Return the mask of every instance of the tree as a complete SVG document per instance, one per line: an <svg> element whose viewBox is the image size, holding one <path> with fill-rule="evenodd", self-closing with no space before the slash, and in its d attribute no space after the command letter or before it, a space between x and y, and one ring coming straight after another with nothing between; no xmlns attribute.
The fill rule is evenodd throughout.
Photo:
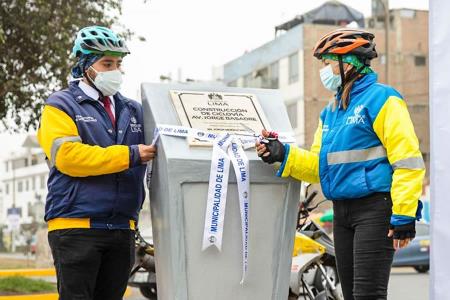
<svg viewBox="0 0 450 300"><path fill-rule="evenodd" d="M104 0L100 1L84 0L8 0L0 2L0 122L9 130L36 128L38 123L42 106L46 98L53 92L66 85L70 70L75 62L75 58L69 58L76 34L80 28L91 25L100 25L108 27L117 23L121 10L122 0ZM131 37L131 32L126 29L122 35L126 38Z"/></svg>

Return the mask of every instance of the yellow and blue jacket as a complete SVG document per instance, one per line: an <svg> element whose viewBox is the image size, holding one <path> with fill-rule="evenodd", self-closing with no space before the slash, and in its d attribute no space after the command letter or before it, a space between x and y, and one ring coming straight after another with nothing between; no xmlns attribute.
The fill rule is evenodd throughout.
<svg viewBox="0 0 450 300"><path fill-rule="evenodd" d="M351 100L347 109L340 108L340 93L336 95L339 104L337 108L332 102L321 112L318 128L315 134L313 144L310 151L285 144L285 158L276 175L283 177L291 176L297 179L313 183L320 183L325 197L331 200L354 199L361 198L377 192L390 192L393 203L392 225L400 225L412 222L420 212L419 205L425 168L417 137L404 100L400 94L391 87L378 83L376 72L366 75L354 83L350 96Z"/></svg>
<svg viewBox="0 0 450 300"><path fill-rule="evenodd" d="M72 82L67 89L54 93L47 99L42 114L37 138L51 165L48 183L48 194L45 207L45 217L50 231L58 229L79 228L134 229L145 197L143 182L145 167L140 161L138 144L144 144L143 119L142 106L137 102L126 98L118 93L114 96L116 115L116 127L112 124L105 110L99 101L89 98L78 86L78 82Z"/></svg>

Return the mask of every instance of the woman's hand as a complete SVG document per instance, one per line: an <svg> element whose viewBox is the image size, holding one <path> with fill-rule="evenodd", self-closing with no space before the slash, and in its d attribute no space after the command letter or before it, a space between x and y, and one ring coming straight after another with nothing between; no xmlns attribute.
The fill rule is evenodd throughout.
<svg viewBox="0 0 450 300"><path fill-rule="evenodd" d="M270 155L270 152L266 152L267 150L266 144L260 142L260 140L257 140L255 146L259 157L266 157ZM267 130L263 129L261 134L264 138L268 138L270 135L270 134Z"/></svg>
<svg viewBox="0 0 450 300"><path fill-rule="evenodd" d="M415 231L415 220L414 222L407 224L395 226L391 225L391 226L388 233L388 237L393 237L393 246L395 250L396 250L407 247L408 245L415 237L416 232Z"/></svg>
<svg viewBox="0 0 450 300"><path fill-rule="evenodd" d="M277 138L277 134L273 133L263 130L262 133L262 137L266 139L271 139L269 140L265 140L257 141L255 145L259 157L265 162L271 164L275 162L283 162L285 154L284 146Z"/></svg>

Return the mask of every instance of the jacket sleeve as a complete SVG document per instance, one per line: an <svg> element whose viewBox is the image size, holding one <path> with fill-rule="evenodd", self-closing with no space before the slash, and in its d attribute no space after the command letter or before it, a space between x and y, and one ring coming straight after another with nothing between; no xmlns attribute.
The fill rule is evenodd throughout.
<svg viewBox="0 0 450 300"><path fill-rule="evenodd" d="M422 186L425 173L425 165L419 148L419 144L405 101L399 97L391 96L382 107L373 124L374 131L386 149L388 159L393 169L393 175L391 191L391 195L393 203L393 214L391 220L391 225L402 225L414 221L418 212L419 199L422 193Z"/></svg>
<svg viewBox="0 0 450 300"><path fill-rule="evenodd" d="M282 177L286 177L290 176L296 179L312 183L319 183L319 154L321 146L322 136L322 123L319 119L319 124L314 136L314 140L310 151L308 151L293 145L285 144L285 158L278 171L276 176Z"/></svg>
<svg viewBox="0 0 450 300"><path fill-rule="evenodd" d="M56 167L60 172L73 177L82 177L108 174L120 172L140 163L138 146L115 145L107 147L93 146L83 143L79 135L77 127L73 119L63 111L50 105L45 105L42 113L40 127L38 131L38 140L52 166Z"/></svg>

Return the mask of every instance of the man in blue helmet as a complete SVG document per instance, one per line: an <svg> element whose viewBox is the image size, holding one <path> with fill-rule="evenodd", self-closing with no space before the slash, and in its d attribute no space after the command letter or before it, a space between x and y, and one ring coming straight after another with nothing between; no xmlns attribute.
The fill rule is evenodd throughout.
<svg viewBox="0 0 450 300"><path fill-rule="evenodd" d="M97 26L91 26L79 30L72 52L78 60L72 71L73 80L68 87L51 95L46 101L42 114L38 138L51 166L48 183L48 193L45 209L45 219L48 225L48 237L57 273L59 299L81 299L110 300L121 299L125 291L130 270L134 262L134 232L145 195L143 183L146 162L154 158L156 147L145 145L143 127L143 112L140 104L121 95L118 91L122 82L121 63L123 57L130 53L124 41L108 28Z"/></svg>

